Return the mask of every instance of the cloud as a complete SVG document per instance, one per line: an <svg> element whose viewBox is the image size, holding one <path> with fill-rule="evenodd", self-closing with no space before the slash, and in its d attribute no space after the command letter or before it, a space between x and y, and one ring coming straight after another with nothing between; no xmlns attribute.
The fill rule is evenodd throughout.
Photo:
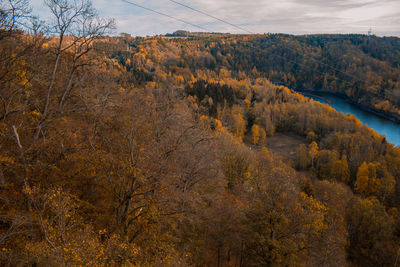
<svg viewBox="0 0 400 267"><path fill-rule="evenodd" d="M254 0L250 1L236 0L177 0L177 1L243 27L255 33L278 32L297 34L320 33L367 33L368 29L372 28L374 34L381 35L393 35L400 36L400 0ZM164 17L128 4L120 0L92 0L94 5L102 16L115 18L117 22L117 32L126 32L136 35L147 35L162 34L181 29L193 31L200 31L198 28ZM243 33L238 29L173 3L167 0L131 0L139 4L190 22L215 32ZM49 16L43 7L42 0L31 0L34 10L43 17Z"/></svg>

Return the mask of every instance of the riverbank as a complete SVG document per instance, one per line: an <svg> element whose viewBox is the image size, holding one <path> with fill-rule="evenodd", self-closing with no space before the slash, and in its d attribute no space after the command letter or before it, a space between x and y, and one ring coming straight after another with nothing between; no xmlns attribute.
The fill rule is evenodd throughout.
<svg viewBox="0 0 400 267"><path fill-rule="evenodd" d="M375 113L365 109L359 108L361 106L353 104L351 101L346 101L346 99L330 92L328 93L322 93L320 90L319 92L307 93L303 92L302 95L319 102L324 103L330 106L335 109L335 110L344 114L351 114L357 118L364 125L374 130L379 134L385 136L387 141L397 146L400 146L400 124L384 116L380 116Z"/></svg>
<svg viewBox="0 0 400 267"><path fill-rule="evenodd" d="M353 105L361 110L375 115L384 119L386 119L396 123L400 124L400 118L391 113L385 112L359 103L355 101L343 93L330 91L328 90L306 89L291 89L297 93L313 95L317 97L318 97L318 93L321 94L327 94L341 98L350 104Z"/></svg>

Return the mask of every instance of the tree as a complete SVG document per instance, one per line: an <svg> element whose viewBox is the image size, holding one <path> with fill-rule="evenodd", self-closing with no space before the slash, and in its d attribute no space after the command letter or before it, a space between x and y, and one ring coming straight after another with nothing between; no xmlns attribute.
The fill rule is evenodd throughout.
<svg viewBox="0 0 400 267"><path fill-rule="evenodd" d="M260 128L257 124L253 124L252 129L251 127L252 139L252 143L255 145L259 144L260 140Z"/></svg>
<svg viewBox="0 0 400 267"><path fill-rule="evenodd" d="M335 168L335 164L338 160L338 154L336 151L326 150L319 150L316 161L315 166L318 176L322 179L331 179L336 177L335 172L337 171Z"/></svg>
<svg viewBox="0 0 400 267"><path fill-rule="evenodd" d="M260 138L259 142L260 144L264 144L266 140L266 132L264 128L261 128L260 131Z"/></svg>
<svg viewBox="0 0 400 267"><path fill-rule="evenodd" d="M384 206L375 198L367 199L363 199L356 197L349 204L346 214L348 226L350 244L349 251L349 256L352 261L357 262L365 266L387 265L388 266L394 264L396 255L395 247L398 247L393 241L394 220L386 211ZM362 171L364 171L365 166L364 166Z"/></svg>
<svg viewBox="0 0 400 267"><path fill-rule="evenodd" d="M376 165L373 163L369 163L368 166L369 180L368 187L370 196L371 195L375 195L380 191L382 186L380 178L377 178L376 174Z"/></svg>
<svg viewBox="0 0 400 267"><path fill-rule="evenodd" d="M245 264L251 266L259 266L290 265L301 262L306 265L308 259L306 256L312 250L313 246L312 242L320 239L321 232L325 225L323 221L326 211L325 206L318 201L302 193L299 195L295 193L296 199L289 195L295 192L283 193L274 185L269 182L267 188L261 186L258 190L263 189L263 192L255 191L252 192L254 200L249 208L245 212L245 219L243 223L246 227L245 244Z"/></svg>
<svg viewBox="0 0 400 267"><path fill-rule="evenodd" d="M67 193L61 188L55 188L45 191L39 188L26 186L24 190L27 195L30 199L32 204L31 217L38 229L34 229L42 234L44 239L31 239L26 242L25 249L28 257L19 259L30 263L33 259L37 264L44 265L90 265L94 264L99 265L105 265L118 262L128 264L137 257L138 249L134 244L125 241L115 234L106 238L106 230L95 231L90 223L79 215L79 209L82 209L74 196ZM124 254L124 258L120 257Z"/></svg>
<svg viewBox="0 0 400 267"><path fill-rule="evenodd" d="M325 180L323 181L316 181L314 187L314 197L323 203L328 209L325 218L327 228L323 231L321 239L316 241L320 243L315 246L320 257L316 257L316 260L313 265L318 266L342 266L346 264L347 260L347 256L348 236L346 216L346 208L353 197L353 194L348 186L342 184Z"/></svg>
<svg viewBox="0 0 400 267"><path fill-rule="evenodd" d="M304 170L308 167L310 160L309 161L309 156L306 145L302 144L300 144L297 150L297 168L300 170Z"/></svg>
<svg viewBox="0 0 400 267"><path fill-rule="evenodd" d="M227 181L228 190L232 192L238 189L238 185L240 189L240 187L250 176L249 167L250 169L250 163L245 156L238 153L233 154L229 154L224 157L223 162L223 171Z"/></svg>
<svg viewBox="0 0 400 267"><path fill-rule="evenodd" d="M309 132L308 133L306 139L310 142L316 141L318 136L312 131L311 131Z"/></svg>
<svg viewBox="0 0 400 267"><path fill-rule="evenodd" d="M337 160L334 165L332 172L334 175L336 180L340 181L346 184L349 182L350 177L350 173L347 159L346 155L343 154L340 160Z"/></svg>
<svg viewBox="0 0 400 267"><path fill-rule="evenodd" d="M237 105L234 105L232 108L231 114L232 124L232 131L234 134L236 136L242 139L244 136L246 129L246 121L244 118L243 112L242 108Z"/></svg>
<svg viewBox="0 0 400 267"><path fill-rule="evenodd" d="M380 179L376 177L376 167L374 163L369 163L368 165L365 161L359 168L357 173L357 177L355 185L355 190L359 193L365 196L376 195L380 190L382 186Z"/></svg>
<svg viewBox="0 0 400 267"><path fill-rule="evenodd" d="M341 169L340 167L341 173L341 181L347 184L349 181L350 177L350 173L349 169L348 162L346 155L342 155L341 162Z"/></svg>
<svg viewBox="0 0 400 267"><path fill-rule="evenodd" d="M62 108L66 98L72 89L73 79L76 70L80 66L77 61L89 52L93 41L106 33L113 28L114 20L104 20L98 17L95 9L94 9L90 0L80 0L76 1L64 0L46 0L45 2L54 17L55 24L49 26L49 32L53 34L57 34L58 38L57 42L53 50L54 56L50 75L47 86L43 105L40 110L40 118L37 124L34 137L38 139L40 134L43 133L42 129L49 117L51 112L55 107L55 101L52 95L54 88L57 84L57 74L62 56L68 51L73 50L73 56L72 64L67 82L58 99L59 104L58 109Z"/></svg>
<svg viewBox="0 0 400 267"><path fill-rule="evenodd" d="M22 25L22 21L30 17L31 9L30 9L28 0L8 0L0 2L0 41L11 34L13 30L17 28Z"/></svg>
<svg viewBox="0 0 400 267"><path fill-rule="evenodd" d="M367 196L368 192L369 177L369 173L368 166L366 162L363 162L363 163L358 169L356 177L355 187L355 191L363 195Z"/></svg>
<svg viewBox="0 0 400 267"><path fill-rule="evenodd" d="M309 146L308 153L311 159L311 166L314 167L315 160L318 154L318 145L314 140Z"/></svg>
<svg viewBox="0 0 400 267"><path fill-rule="evenodd" d="M385 202L386 198L389 197L393 196L393 194L395 190L396 181L392 175L388 173L385 173L385 175L383 175L382 182L382 187L381 185L382 191L382 202Z"/></svg>

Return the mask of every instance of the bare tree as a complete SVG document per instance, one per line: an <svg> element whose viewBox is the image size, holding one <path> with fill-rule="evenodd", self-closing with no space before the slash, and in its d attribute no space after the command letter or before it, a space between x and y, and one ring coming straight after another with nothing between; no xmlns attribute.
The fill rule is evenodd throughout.
<svg viewBox="0 0 400 267"><path fill-rule="evenodd" d="M53 21L48 28L48 32L58 36L58 40L57 44L54 48L54 59L52 65L51 75L49 81L46 92L45 102L41 111L41 117L37 125L34 139L38 138L45 123L48 118L51 107L51 99L62 55L68 52L72 52L73 56L72 64L67 83L58 100L58 110L62 108L72 88L73 78L75 73L78 68L84 65L78 61L90 51L94 40L110 32L114 27L114 21L111 19L102 19L98 17L97 13L90 0L45 0L45 4L49 7L53 16Z"/></svg>
<svg viewBox="0 0 400 267"><path fill-rule="evenodd" d="M23 20L29 18L31 13L31 8L30 10L29 4L27 0L8 0L0 2L0 40L8 35L15 29L19 26L23 25Z"/></svg>

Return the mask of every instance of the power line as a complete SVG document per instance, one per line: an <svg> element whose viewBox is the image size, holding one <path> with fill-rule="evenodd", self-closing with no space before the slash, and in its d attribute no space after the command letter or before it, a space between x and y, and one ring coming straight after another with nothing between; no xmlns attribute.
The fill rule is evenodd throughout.
<svg viewBox="0 0 400 267"><path fill-rule="evenodd" d="M199 13L214 19L229 25L234 27L240 30L251 34L256 34L244 28L217 17L209 14L200 10L194 8L187 5L173 0L169 0L169 1L184 7Z"/></svg>
<svg viewBox="0 0 400 267"><path fill-rule="evenodd" d="M199 25L194 24L190 22L177 18L172 16L155 10L147 7L145 7L133 2L125 0L121 0L121 1L135 6L143 9L157 14L160 15L170 18L189 25L206 31L209 32L210 32L209 30Z"/></svg>
<svg viewBox="0 0 400 267"><path fill-rule="evenodd" d="M155 10L150 8L145 7L133 2L126 0L120 0L124 2L146 10L181 22L206 31L207 32L213 32L203 27L181 19L172 16ZM227 21L218 18L205 12L198 10L187 5L181 3L174 0L167 0L179 5L207 16L240 29L249 33L253 33L241 27ZM327 66L331 69L343 74L353 79L357 82L364 82L356 77L346 73L330 65L318 60L316 60L319 64ZM277 54L274 55L294 64L298 64L298 62L289 59ZM350 85L354 85L348 81L335 77L335 79L341 81ZM326 72L315 71L321 75L328 73ZM285 46L289 50L294 51L291 47Z"/></svg>
<svg viewBox="0 0 400 267"><path fill-rule="evenodd" d="M181 6L209 17L222 22L229 25L246 32L252 34L257 34L246 29L242 27L236 25L228 21L224 20L212 15L192 7L174 0L167 0ZM338 72L343 74L359 82L364 82L360 79L359 79L336 68L335 67L321 61L316 60L318 63ZM289 50L294 51L294 50L287 46L286 48ZM291 61L290 59L286 59L287 61ZM340 81L342 79L336 78ZM342 80L342 81L347 82L347 81ZM294 62L292 61L292 63L296 63ZM320 72L320 74L324 74L322 73Z"/></svg>

